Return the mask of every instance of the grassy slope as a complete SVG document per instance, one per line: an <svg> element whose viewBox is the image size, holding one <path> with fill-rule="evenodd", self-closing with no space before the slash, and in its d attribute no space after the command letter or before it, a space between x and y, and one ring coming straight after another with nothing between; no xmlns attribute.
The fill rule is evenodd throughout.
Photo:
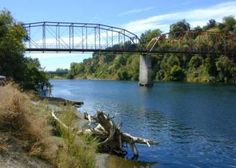
<svg viewBox="0 0 236 168"><path fill-rule="evenodd" d="M59 167L63 168L70 167L94 167L95 163L95 159L96 143L89 141L88 137L80 137L76 136L74 131L70 130L65 130L53 122L47 103L43 102L32 102L31 99L33 97L21 92L17 87L11 84L9 84L0 88L0 160L1 165L3 164L10 164L5 166L11 167L11 163L17 163L19 167ZM66 106L61 109L60 115L61 120L70 126L75 122L75 110L70 106Z"/></svg>

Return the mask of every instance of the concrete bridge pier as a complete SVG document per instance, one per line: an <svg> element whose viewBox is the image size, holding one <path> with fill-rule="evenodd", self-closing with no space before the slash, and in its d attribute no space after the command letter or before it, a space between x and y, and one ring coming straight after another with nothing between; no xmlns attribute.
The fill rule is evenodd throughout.
<svg viewBox="0 0 236 168"><path fill-rule="evenodd" d="M142 86L147 87L151 87L153 86L153 82L151 78L152 74L152 67L151 56L147 54L143 54L141 55L140 56L140 61L139 78L139 85Z"/></svg>

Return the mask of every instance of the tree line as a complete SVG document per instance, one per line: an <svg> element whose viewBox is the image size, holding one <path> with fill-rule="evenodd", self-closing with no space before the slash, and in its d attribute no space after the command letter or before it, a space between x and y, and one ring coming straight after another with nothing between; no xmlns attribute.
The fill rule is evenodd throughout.
<svg viewBox="0 0 236 168"><path fill-rule="evenodd" d="M221 52L221 54L214 53L206 54L182 54L178 53L168 54L152 54L152 64L153 70L152 77L154 81L185 81L189 82L220 83L236 83L236 65L235 61L236 55L233 53ZM79 79L101 79L124 80L138 80L139 72L139 54L126 53L120 54L94 52L92 58L85 59L82 63L71 63L70 69L67 78L72 79L76 78ZM215 38L217 36L208 35L201 33L197 33L190 36L182 37L183 32L187 32L191 29L191 25L186 20L182 20L170 25L170 30L169 39L175 42L171 47L175 47L183 50L189 47L190 43L202 50L211 48L215 51L223 51L223 47L225 43L225 39ZM236 35L236 21L233 16L223 17L223 22L219 23L212 19L204 26L199 26L192 28L197 32L203 32L219 33L219 35ZM161 35L162 31L158 28L153 30L149 30L141 34L140 39L140 43L145 46L149 43L152 38ZM234 41L229 38L227 42L232 49L236 49L235 39ZM159 47L163 49L169 47L170 43L160 42ZM138 47L139 44L135 46L129 42L126 42L123 47ZM116 49L119 45L112 46Z"/></svg>

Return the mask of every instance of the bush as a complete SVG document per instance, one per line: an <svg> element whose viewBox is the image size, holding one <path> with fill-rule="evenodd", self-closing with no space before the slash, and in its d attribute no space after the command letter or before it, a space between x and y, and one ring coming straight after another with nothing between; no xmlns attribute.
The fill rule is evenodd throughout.
<svg viewBox="0 0 236 168"><path fill-rule="evenodd" d="M190 61L189 64L188 63L190 69L195 69L199 67L201 64L202 66L203 60L200 56L193 56Z"/></svg>
<svg viewBox="0 0 236 168"><path fill-rule="evenodd" d="M174 81L183 81L185 77L185 74L183 70L182 70L180 66L174 65L171 69L170 75L170 79Z"/></svg>

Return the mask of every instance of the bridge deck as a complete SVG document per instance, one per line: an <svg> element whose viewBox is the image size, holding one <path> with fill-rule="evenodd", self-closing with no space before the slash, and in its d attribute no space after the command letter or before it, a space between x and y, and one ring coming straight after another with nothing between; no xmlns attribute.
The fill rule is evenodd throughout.
<svg viewBox="0 0 236 168"><path fill-rule="evenodd" d="M167 53L174 53L191 54L225 54L225 53L230 54L232 53L233 55L236 51L236 50L218 51L203 51L185 50L151 50L153 51L137 49L138 50L128 50L120 49L116 50L112 49L68 49L60 48L62 49L56 48L26 48L25 51L30 52L67 52L69 53L74 52L104 52L121 53L158 53L162 54Z"/></svg>

